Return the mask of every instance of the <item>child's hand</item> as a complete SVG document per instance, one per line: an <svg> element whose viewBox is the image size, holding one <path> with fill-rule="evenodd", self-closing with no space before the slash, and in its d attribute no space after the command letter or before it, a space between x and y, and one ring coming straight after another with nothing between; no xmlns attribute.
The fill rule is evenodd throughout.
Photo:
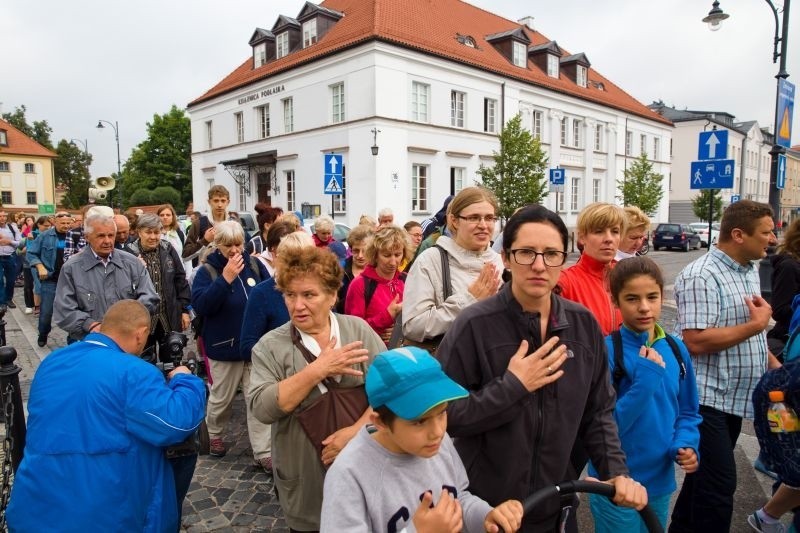
<svg viewBox="0 0 800 533"><path fill-rule="evenodd" d="M682 470L683 470L687 473L695 473L699 467L699 462L695 450L690 448L679 448L676 458L676 461Z"/></svg>
<svg viewBox="0 0 800 533"><path fill-rule="evenodd" d="M438 503L433 507L431 507L433 497L430 491L425 492L419 506L416 511L412 519L416 530L420 533L458 533L463 529L462 510L460 504L447 490L442 490Z"/></svg>
<svg viewBox="0 0 800 533"><path fill-rule="evenodd" d="M665 368L665 363L659 353L656 350L643 346L640 349L639 355L657 364L663 368Z"/></svg>
<svg viewBox="0 0 800 533"><path fill-rule="evenodd" d="M508 500L493 509L486 517L484 524L485 531L492 533L496 533L502 528L504 532L509 532L516 531L521 527L521 523L523 516L523 508L521 503L517 500Z"/></svg>

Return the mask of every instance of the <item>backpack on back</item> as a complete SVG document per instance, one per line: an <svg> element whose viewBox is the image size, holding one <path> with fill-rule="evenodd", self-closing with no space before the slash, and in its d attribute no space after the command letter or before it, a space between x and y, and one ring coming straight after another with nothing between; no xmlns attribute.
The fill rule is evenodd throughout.
<svg viewBox="0 0 800 533"><path fill-rule="evenodd" d="M613 349L614 365L614 370L612 376L612 380L615 391L619 392L619 385L621 381L627 374L624 363L624 358L621 333L618 329L611 333ZM686 372L686 366L679 347L675 339L669 334L665 334L665 339L678 363L681 380L685 378Z"/></svg>

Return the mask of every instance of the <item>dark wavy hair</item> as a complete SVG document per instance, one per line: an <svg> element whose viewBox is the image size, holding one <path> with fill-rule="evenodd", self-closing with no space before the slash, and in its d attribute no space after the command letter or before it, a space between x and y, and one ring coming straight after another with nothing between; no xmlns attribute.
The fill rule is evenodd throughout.
<svg viewBox="0 0 800 533"><path fill-rule="evenodd" d="M791 223L785 233L783 242L778 246L778 252L781 253L786 254L797 260L800 260L800 217Z"/></svg>
<svg viewBox="0 0 800 533"><path fill-rule="evenodd" d="M522 225L528 223L546 223L552 225L559 233L562 239L563 247L563 251L567 251L568 237L568 229L559 215L541 205L533 204L522 208L517 211L511 216L506 225L503 232L503 248L508 256L512 246Z"/></svg>

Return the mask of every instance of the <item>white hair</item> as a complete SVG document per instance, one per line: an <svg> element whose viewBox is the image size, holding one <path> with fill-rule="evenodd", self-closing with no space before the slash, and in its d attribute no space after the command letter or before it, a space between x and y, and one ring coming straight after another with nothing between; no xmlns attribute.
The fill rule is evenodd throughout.
<svg viewBox="0 0 800 533"><path fill-rule="evenodd" d="M334 228L334 221L330 216L326 215L322 215L316 219L314 223L315 233L321 230L323 231L328 230L332 232Z"/></svg>

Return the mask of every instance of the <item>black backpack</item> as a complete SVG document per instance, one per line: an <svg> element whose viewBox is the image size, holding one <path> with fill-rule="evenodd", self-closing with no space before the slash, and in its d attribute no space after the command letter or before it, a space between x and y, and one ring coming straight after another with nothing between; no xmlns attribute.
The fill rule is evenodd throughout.
<svg viewBox="0 0 800 533"><path fill-rule="evenodd" d="M365 312L367 308L368 308L372 298L378 286L378 282L374 279L365 277L364 280L365 288L364 286ZM405 282L407 275L405 272L400 272L399 277L401 281Z"/></svg>
<svg viewBox="0 0 800 533"><path fill-rule="evenodd" d="M622 337L619 330L616 330L611 333L613 347L614 365L615 366L612 377L613 386L618 393L620 381L628 375L624 365L624 360L622 344ZM669 334L665 334L665 340L669 345L678 363L680 372L680 380L684 379L686 374L686 366L679 347L675 339Z"/></svg>

